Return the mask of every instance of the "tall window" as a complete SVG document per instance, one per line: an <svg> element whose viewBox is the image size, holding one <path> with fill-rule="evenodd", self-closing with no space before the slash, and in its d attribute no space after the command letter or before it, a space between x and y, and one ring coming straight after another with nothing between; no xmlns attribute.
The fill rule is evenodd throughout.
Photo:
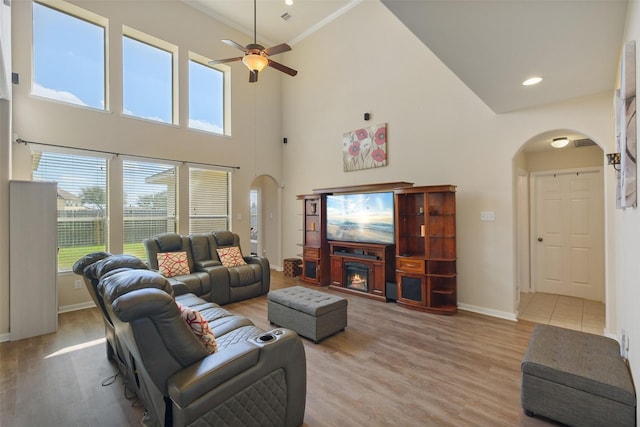
<svg viewBox="0 0 640 427"><path fill-rule="evenodd" d="M93 15L78 8L68 7L83 15L83 19L34 1L33 6L33 81L32 94L69 103L86 106L103 110L107 108L105 100L106 87L105 80L105 28L106 22L105 18L94 17L101 25L84 17Z"/></svg>
<svg viewBox="0 0 640 427"><path fill-rule="evenodd" d="M214 231L229 230L230 218L230 172L210 169L190 168L189 173L189 210L190 214L189 229L190 233L210 232Z"/></svg>
<svg viewBox="0 0 640 427"><path fill-rule="evenodd" d="M173 63L174 59L172 51L158 47L147 42L125 35L123 39L123 113L132 116L167 123L173 123Z"/></svg>
<svg viewBox="0 0 640 427"><path fill-rule="evenodd" d="M75 261L89 252L106 251L108 202L107 195L107 159L98 157L52 152L35 152L32 157L32 170L33 180L42 181L57 181L57 201L58 233L58 270L70 270Z"/></svg>
<svg viewBox="0 0 640 427"><path fill-rule="evenodd" d="M134 255L142 259L146 259L146 251L142 243L144 239L148 238L160 233L176 231L176 221L177 169L175 165L131 160L123 160L124 220L124 253Z"/></svg>
<svg viewBox="0 0 640 427"><path fill-rule="evenodd" d="M189 62L189 127L192 128L219 134L224 134L224 72L191 59Z"/></svg>

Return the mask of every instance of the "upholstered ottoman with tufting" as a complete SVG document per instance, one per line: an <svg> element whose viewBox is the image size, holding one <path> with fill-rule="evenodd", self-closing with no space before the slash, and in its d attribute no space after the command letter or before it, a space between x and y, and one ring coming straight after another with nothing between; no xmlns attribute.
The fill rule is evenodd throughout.
<svg viewBox="0 0 640 427"><path fill-rule="evenodd" d="M347 325L347 300L337 296L299 286L295 286L268 292L268 320L273 324L291 329L304 337L311 339L316 343L325 338L344 329Z"/></svg>
<svg viewBox="0 0 640 427"><path fill-rule="evenodd" d="M636 406L636 397L630 372L625 361L620 355L618 342L610 338L548 325L536 325L533 331L521 366L522 376L521 403L526 415L540 415L571 426L635 426Z"/></svg>

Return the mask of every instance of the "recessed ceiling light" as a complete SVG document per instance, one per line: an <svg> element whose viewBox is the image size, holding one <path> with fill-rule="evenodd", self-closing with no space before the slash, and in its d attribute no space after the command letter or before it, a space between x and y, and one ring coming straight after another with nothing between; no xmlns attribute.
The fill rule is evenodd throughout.
<svg viewBox="0 0 640 427"><path fill-rule="evenodd" d="M293 4L293 0L285 0L285 4L289 6Z"/></svg>
<svg viewBox="0 0 640 427"><path fill-rule="evenodd" d="M554 138L550 144L553 148L562 148L568 145L570 140L566 137L561 137L559 138Z"/></svg>
<svg viewBox="0 0 640 427"><path fill-rule="evenodd" d="M522 82L522 85L527 86L529 86L537 84L541 82L543 78L535 76L537 77L532 77Z"/></svg>

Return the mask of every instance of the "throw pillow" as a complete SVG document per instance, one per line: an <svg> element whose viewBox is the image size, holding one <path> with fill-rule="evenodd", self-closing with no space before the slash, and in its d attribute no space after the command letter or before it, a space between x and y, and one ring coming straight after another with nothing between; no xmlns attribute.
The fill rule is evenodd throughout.
<svg viewBox="0 0 640 427"><path fill-rule="evenodd" d="M190 271L186 252L174 252L158 253L157 258L159 270L162 275L168 278L176 276L190 274Z"/></svg>
<svg viewBox="0 0 640 427"><path fill-rule="evenodd" d="M207 321L202 317L201 313L188 307L183 306L176 302L181 314L181 316L186 322L196 336L210 354L217 352L217 343L214 335Z"/></svg>
<svg viewBox="0 0 640 427"><path fill-rule="evenodd" d="M228 247L224 248L216 249L221 262L224 266L228 268L240 266L247 264L244 260L241 252L239 247Z"/></svg>

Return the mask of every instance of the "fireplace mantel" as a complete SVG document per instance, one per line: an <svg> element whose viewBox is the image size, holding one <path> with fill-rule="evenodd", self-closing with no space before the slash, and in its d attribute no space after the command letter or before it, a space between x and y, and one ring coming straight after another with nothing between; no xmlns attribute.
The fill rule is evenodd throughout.
<svg viewBox="0 0 640 427"><path fill-rule="evenodd" d="M393 282L395 278L395 245L330 241L329 245L330 249L331 277L330 288L335 290L386 302L385 288L386 282ZM345 280L346 266L350 263L356 263L368 267L368 290L363 290L349 287Z"/></svg>

